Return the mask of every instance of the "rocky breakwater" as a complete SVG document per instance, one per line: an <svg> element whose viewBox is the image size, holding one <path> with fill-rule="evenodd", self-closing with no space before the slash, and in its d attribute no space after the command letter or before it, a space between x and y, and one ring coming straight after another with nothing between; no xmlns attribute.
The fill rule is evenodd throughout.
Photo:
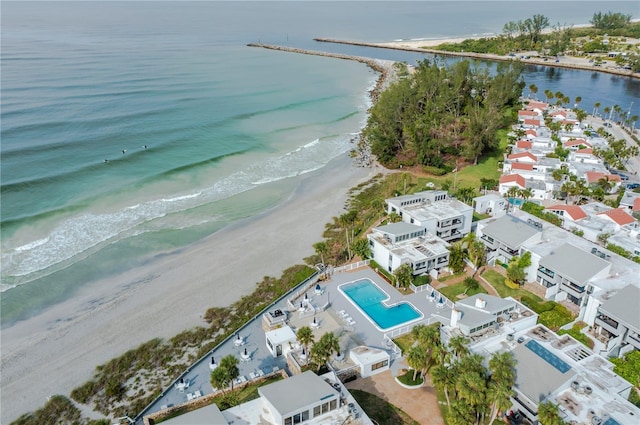
<svg viewBox="0 0 640 425"><path fill-rule="evenodd" d="M256 47L287 52L327 57L360 62L366 64L372 69L380 74L375 85L369 93L370 98L373 103L377 102L381 92L390 84L397 79L397 74L392 61L376 59L365 57L335 53L304 49L275 45L259 43L250 43L246 46L252 47ZM358 146L353 150L352 155L357 166L369 166L373 163L369 147L366 142L362 137L358 136L352 140Z"/></svg>

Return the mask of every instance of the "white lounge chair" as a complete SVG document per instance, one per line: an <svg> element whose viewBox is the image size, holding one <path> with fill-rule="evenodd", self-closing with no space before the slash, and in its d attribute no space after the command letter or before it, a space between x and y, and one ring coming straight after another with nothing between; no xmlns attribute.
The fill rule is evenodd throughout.
<svg viewBox="0 0 640 425"><path fill-rule="evenodd" d="M194 398L199 397L203 396L202 395L201 391L200 390L196 390L194 393Z"/></svg>
<svg viewBox="0 0 640 425"><path fill-rule="evenodd" d="M193 399L194 397L192 393L187 393L187 400L189 400L189 401Z"/></svg>

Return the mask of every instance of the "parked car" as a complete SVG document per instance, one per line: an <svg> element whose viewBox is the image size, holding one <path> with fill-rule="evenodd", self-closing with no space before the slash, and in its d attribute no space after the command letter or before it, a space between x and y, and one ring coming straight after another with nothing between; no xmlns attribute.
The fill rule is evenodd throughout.
<svg viewBox="0 0 640 425"><path fill-rule="evenodd" d="M626 188L631 190L635 189L640 188L640 183L628 183L626 186Z"/></svg>
<svg viewBox="0 0 640 425"><path fill-rule="evenodd" d="M620 173L618 174L622 181L628 181L630 177L625 174Z"/></svg>

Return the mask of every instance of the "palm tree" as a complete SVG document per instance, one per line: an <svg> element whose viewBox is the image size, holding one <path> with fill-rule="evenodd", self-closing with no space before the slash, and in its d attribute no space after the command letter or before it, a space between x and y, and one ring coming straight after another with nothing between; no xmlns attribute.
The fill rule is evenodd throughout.
<svg viewBox="0 0 640 425"><path fill-rule="evenodd" d="M532 94L535 95L538 91L538 87L534 84L530 84L529 86L530 94L530 98Z"/></svg>
<svg viewBox="0 0 640 425"><path fill-rule="evenodd" d="M484 264L486 260L486 249L483 243L477 240L475 240L469 247L467 250L469 259L474 266L475 267L474 276L477 271L480 267L480 266Z"/></svg>
<svg viewBox="0 0 640 425"><path fill-rule="evenodd" d="M610 107L606 107L603 109L604 115L603 119L607 120L606 116L611 112L611 108ZM611 118L611 116L609 114L609 121Z"/></svg>
<svg viewBox="0 0 640 425"><path fill-rule="evenodd" d="M599 111L599 106L600 108L601 104L600 102L595 102L594 105L594 109L592 114L595 118L596 117Z"/></svg>
<svg viewBox="0 0 640 425"><path fill-rule="evenodd" d="M331 332L323 334L319 341L313 345L310 352L310 356L317 365L317 371L319 371L328 361L332 355L340 352L339 339Z"/></svg>
<svg viewBox="0 0 640 425"><path fill-rule="evenodd" d="M463 370L465 371L458 377L455 386L459 398L467 402L475 410L476 422L478 422L481 410L486 403L486 396L487 384L485 378L481 372Z"/></svg>
<svg viewBox="0 0 640 425"><path fill-rule="evenodd" d="M522 197L525 202L530 198L533 197L533 192L531 188L523 188L525 189L520 189L518 192L519 196Z"/></svg>
<svg viewBox="0 0 640 425"><path fill-rule="evenodd" d="M515 393L513 390L511 385L504 385L493 381L489 383L487 391L487 397L491 402L491 409L489 425L493 424L499 412L508 409L511 405L511 398Z"/></svg>
<svg viewBox="0 0 640 425"><path fill-rule="evenodd" d="M450 253L449 256L449 262L448 267L455 273L459 273L463 271L464 267L465 249L461 242L457 242L451 244L449 248Z"/></svg>
<svg viewBox="0 0 640 425"><path fill-rule="evenodd" d="M314 342L314 336L313 332L309 326L303 326L298 329L296 336L299 342L308 352L308 346Z"/></svg>
<svg viewBox="0 0 640 425"><path fill-rule="evenodd" d="M464 295L465 294L466 295L468 291L478 290L476 289L480 288L480 286L479 282L475 279L472 277L468 277L464 279L463 283L465 287Z"/></svg>
<svg viewBox="0 0 640 425"><path fill-rule="evenodd" d="M573 107L577 108L579 104L582 100L583 99L579 96L578 95L575 99L575 106Z"/></svg>
<svg viewBox="0 0 640 425"><path fill-rule="evenodd" d="M411 347L408 351L405 358L409 367L414 370L413 379L415 381L417 377L417 372L422 369L424 365L427 360L427 353L422 346L419 344Z"/></svg>
<svg viewBox="0 0 640 425"><path fill-rule="evenodd" d="M402 264L402 265L395 269L393 273L399 286L406 288L410 285L413 273L413 268L407 263Z"/></svg>
<svg viewBox="0 0 640 425"><path fill-rule="evenodd" d="M434 384L442 388L444 392L447 401L447 405L449 408L451 404L448 389L454 387L456 381L457 375L456 371L454 367L443 364L439 364L432 369L431 374L431 378Z"/></svg>
<svg viewBox="0 0 640 425"><path fill-rule="evenodd" d="M231 391L233 391L233 385L234 381L239 375L239 371L238 367L239 361L235 356L230 354L221 359L217 368L211 372L211 381L214 388L221 388L224 395L224 389L231 383Z"/></svg>
<svg viewBox="0 0 640 425"><path fill-rule="evenodd" d="M460 359L470 354L470 351L468 346L470 341L466 336L458 335L453 337L449 340L448 345L452 351L455 356Z"/></svg>
<svg viewBox="0 0 640 425"><path fill-rule="evenodd" d="M558 410L558 405L555 404L549 401L545 401L547 402L540 403L538 407L538 417L541 425L560 425L564 423L560 417Z"/></svg>
<svg viewBox="0 0 640 425"><path fill-rule="evenodd" d="M550 103L554 96L554 94L551 90L547 89L544 92L545 95L547 99L547 103Z"/></svg>

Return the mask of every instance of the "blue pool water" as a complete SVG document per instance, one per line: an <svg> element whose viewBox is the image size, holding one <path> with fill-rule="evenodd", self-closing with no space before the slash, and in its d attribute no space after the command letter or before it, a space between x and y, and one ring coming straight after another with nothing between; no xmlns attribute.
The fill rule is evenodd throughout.
<svg viewBox="0 0 640 425"><path fill-rule="evenodd" d="M384 331L398 326L422 317L423 315L408 302L401 302L391 306L384 305L383 301L389 299L388 295L369 279L365 279L343 285L340 289L377 327Z"/></svg>
<svg viewBox="0 0 640 425"><path fill-rule="evenodd" d="M572 368L569 365L534 340L531 340L525 344L525 346L558 370L564 374Z"/></svg>

